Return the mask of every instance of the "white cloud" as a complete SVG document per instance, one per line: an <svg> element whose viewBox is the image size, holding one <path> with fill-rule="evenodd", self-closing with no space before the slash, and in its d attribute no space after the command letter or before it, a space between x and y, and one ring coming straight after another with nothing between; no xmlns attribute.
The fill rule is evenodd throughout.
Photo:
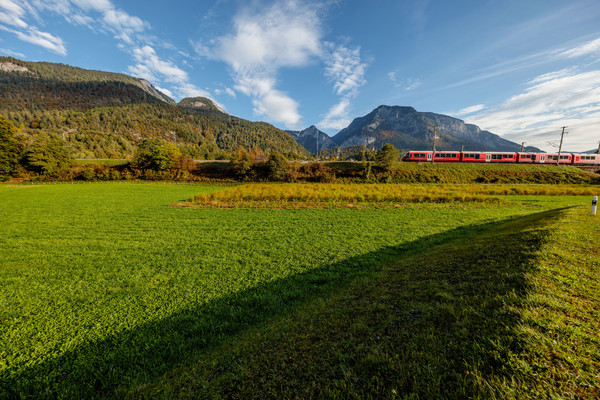
<svg viewBox="0 0 600 400"><path fill-rule="evenodd" d="M199 88L193 84L188 82L180 82L176 87L177 93L182 97L205 97L209 98L214 101L214 100L208 91Z"/></svg>
<svg viewBox="0 0 600 400"><path fill-rule="evenodd" d="M575 150L590 150L598 139L597 126L600 121L600 70L582 72L564 70L542 75L530 81L526 91L510 98L500 105L469 117L469 122L515 141L527 141L529 145L547 149L547 140L554 139L561 126L568 126L570 131L569 142L564 144L567 148Z"/></svg>
<svg viewBox="0 0 600 400"><path fill-rule="evenodd" d="M351 120L349 116L349 110L350 102L348 98L343 98L340 102L332 107L328 112L323 120L317 124L317 125L323 129L331 129L340 130L346 127L350 124Z"/></svg>
<svg viewBox="0 0 600 400"><path fill-rule="evenodd" d="M360 53L360 47L350 48L344 45L336 45L332 43L325 43L328 51L325 57L325 65L326 63L325 75L333 84L334 92L341 97L340 101L329 109L323 120L317 124L324 129L341 129L347 126L351 122L350 113L350 100L356 96L360 87L366 84L365 74L368 63L363 60ZM387 75L392 79L396 79L395 72Z"/></svg>
<svg viewBox="0 0 600 400"><path fill-rule="evenodd" d="M0 49L0 53L2 53L12 57L24 59L26 58L26 55L22 53L16 52L9 49L1 48Z"/></svg>
<svg viewBox="0 0 600 400"><path fill-rule="evenodd" d="M421 80L417 78L410 78L412 77L400 79L398 77L398 71L392 71L387 74L388 78L392 83L394 87L402 89L407 91L415 89L421 85Z"/></svg>
<svg viewBox="0 0 600 400"><path fill-rule="evenodd" d="M0 24L9 25L18 28L28 28L28 25L23 19L27 13L23 6L11 0L0 0Z"/></svg>
<svg viewBox="0 0 600 400"><path fill-rule="evenodd" d="M476 112L480 111L486 107L482 104L478 104L480 105L476 105L464 108L454 114L458 116L466 115L475 113Z"/></svg>
<svg viewBox="0 0 600 400"><path fill-rule="evenodd" d="M43 47L51 51L61 55L66 55L67 51L61 38L53 35L47 32L44 32L26 22L27 15L37 16L34 10L27 1L16 2L12 0L0 0L0 29L15 34L20 40Z"/></svg>
<svg viewBox="0 0 600 400"><path fill-rule="evenodd" d="M17 36L20 40L27 42L43 47L58 54L62 55L66 55L67 51L61 38L54 36L49 33L40 31L35 28L31 27L27 32L17 31L13 31Z"/></svg>
<svg viewBox="0 0 600 400"><path fill-rule="evenodd" d="M344 96L348 95L350 96L355 95L358 88L366 83L365 74L367 63L363 62L360 55L360 47L351 49L343 45L335 45L331 43L327 43L330 52L325 61L326 65L325 76L334 83L334 90L337 95Z"/></svg>
<svg viewBox="0 0 600 400"><path fill-rule="evenodd" d="M215 39L208 45L198 42L194 46L197 53L227 63L231 68L236 90L252 98L255 113L291 128L298 128L301 118L298 109L298 103L287 94L277 88L277 74L279 69L305 66L321 55L322 49L320 40L321 34L320 19L318 13L320 7L290 0L273 4L266 8L247 10L234 17L233 32Z"/></svg>
<svg viewBox="0 0 600 400"><path fill-rule="evenodd" d="M173 97L173 93L170 90L156 86L155 86L157 90L172 98Z"/></svg>
<svg viewBox="0 0 600 400"><path fill-rule="evenodd" d="M409 78L406 83L405 90L413 90L420 86L421 84L421 83L420 79L415 79Z"/></svg>
<svg viewBox="0 0 600 400"><path fill-rule="evenodd" d="M234 90L231 88L227 87L225 90L225 94L226 93L231 97L235 99L236 98L236 94Z"/></svg>
<svg viewBox="0 0 600 400"><path fill-rule="evenodd" d="M280 3L276 3L269 8L255 13L245 12L237 16L234 21L234 33L216 39L215 56L231 65L235 70L264 69L276 70L282 67L293 67L304 66L316 55L320 54L321 49L320 42L320 21L315 8L299 4L295 1L288 1Z"/></svg>
<svg viewBox="0 0 600 400"><path fill-rule="evenodd" d="M572 58L590 55L594 55L599 56L600 54L600 38L596 39L588 42L569 50L560 53L560 55L568 58Z"/></svg>
<svg viewBox="0 0 600 400"><path fill-rule="evenodd" d="M178 67L171 62L162 60L159 58L155 50L149 45L144 46L133 49L132 55L137 64L129 69L131 72L136 71L145 73L148 76L152 76L154 81L158 75L166 82L179 83L185 83L189 81L188 73Z"/></svg>

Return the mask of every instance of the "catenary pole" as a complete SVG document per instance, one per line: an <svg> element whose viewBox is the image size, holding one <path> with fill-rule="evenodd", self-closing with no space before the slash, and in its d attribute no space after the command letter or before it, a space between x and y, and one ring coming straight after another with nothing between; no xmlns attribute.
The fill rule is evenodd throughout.
<svg viewBox="0 0 600 400"><path fill-rule="evenodd" d="M563 126L562 128L561 139L560 141L558 154L557 165L561 164L560 163L560 157L562 149L563 141L565 132L566 126Z"/></svg>
<svg viewBox="0 0 600 400"><path fill-rule="evenodd" d="M436 148L437 130L437 125L434 125L433 143L433 147L432 162L433 164L435 156L436 152Z"/></svg>

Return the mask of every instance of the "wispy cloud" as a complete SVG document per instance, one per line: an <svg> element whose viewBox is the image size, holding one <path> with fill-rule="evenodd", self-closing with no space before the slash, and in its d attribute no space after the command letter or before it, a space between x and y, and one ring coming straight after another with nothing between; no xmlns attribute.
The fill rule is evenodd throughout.
<svg viewBox="0 0 600 400"><path fill-rule="evenodd" d="M322 121L320 121L318 125L323 129L331 129L340 130L344 128L350 124L351 120L349 113L349 109L350 103L349 99L343 98L342 97L341 101L329 109L329 110Z"/></svg>
<svg viewBox="0 0 600 400"><path fill-rule="evenodd" d="M21 53L10 50L11 49L0 48L0 53L6 54L7 55L13 57L24 59L26 58L26 55L25 55Z"/></svg>
<svg viewBox="0 0 600 400"><path fill-rule="evenodd" d="M27 22L29 15L36 16L34 9L26 1L0 0L0 29L12 33L22 41L46 48L48 50L61 55L66 55L67 51L62 39L47 32L42 31L37 27Z"/></svg>
<svg viewBox="0 0 600 400"><path fill-rule="evenodd" d="M457 116L462 116L472 114L477 112L480 111L485 108L485 105L481 104L477 104L479 105L475 105L461 109L458 112L452 113Z"/></svg>
<svg viewBox="0 0 600 400"><path fill-rule="evenodd" d="M236 91L250 97L256 114L282 124L289 128L301 128L301 116L299 110L299 103L286 92L279 89L278 74L284 68L302 68L320 63L325 63L325 75L333 85L334 93L342 98L343 103L349 105L349 99L365 81L364 76L365 63L361 60L360 49L344 45L337 45L323 41L323 16L334 2L284 0L265 6L254 7L249 6L237 14L233 20L232 32L210 40L196 41L193 46L199 56L225 62L230 68Z"/></svg>
<svg viewBox="0 0 600 400"><path fill-rule="evenodd" d="M326 67L325 71L325 75L334 85L334 90L337 95L343 96L356 94L357 89L366 83L365 74L367 64L362 60L360 52L360 47L350 48L343 45L336 45L332 43L325 43L330 51L325 60Z"/></svg>
<svg viewBox="0 0 600 400"><path fill-rule="evenodd" d="M569 58L574 58L584 56L593 55L600 58L600 38L597 39L584 43L578 46L568 50L563 51L558 55Z"/></svg>
<svg viewBox="0 0 600 400"><path fill-rule="evenodd" d="M0 29L14 33L18 39L41 46L58 54L67 55L67 50L61 38L40 30L28 21L33 20L40 24L44 22L40 15L44 13L53 13L61 16L70 24L86 27L98 33L112 35L117 41L117 47L131 54L134 64L128 67L128 72L134 75L148 80L157 85L170 85L172 89L164 91L182 97L190 95L208 96L208 91L199 88L192 83L187 72L178 66L171 60L160 57L152 43L151 26L148 22L114 5L111 0L19 0L0 0Z"/></svg>
<svg viewBox="0 0 600 400"><path fill-rule="evenodd" d="M392 71L387 74L387 76L393 86L400 89L408 91L413 90L421 86L421 80L417 78L408 77L406 78L402 78L398 77L399 73L396 69L396 71Z"/></svg>
<svg viewBox="0 0 600 400"><path fill-rule="evenodd" d="M214 39L208 46L197 42L195 48L198 54L228 63L231 68L236 90L252 98L255 113L290 127L298 127L301 119L298 109L298 103L287 94L277 88L277 74L280 68L302 67L321 54L321 46L320 42L321 30L318 7L312 7L293 1L274 3L268 8L246 9L234 17L233 32Z"/></svg>
<svg viewBox="0 0 600 400"><path fill-rule="evenodd" d="M586 150L591 148L598 139L597 126L600 121L600 70L581 72L574 70L562 70L541 75L529 81L528 86L525 91L510 98L498 106L473 115L468 118L471 123L515 141L526 141L531 145L547 149L547 143L561 126L569 126L571 143L567 147L577 150Z"/></svg>
<svg viewBox="0 0 600 400"><path fill-rule="evenodd" d="M357 95L358 89L366 83L365 75L368 64L363 58L360 53L360 47L351 48L343 44L325 43L326 47L328 51L325 56L325 75L333 84L334 92L341 97L340 101L329 109L323 120L317 124L324 129L341 129L347 126L350 122L350 100Z"/></svg>

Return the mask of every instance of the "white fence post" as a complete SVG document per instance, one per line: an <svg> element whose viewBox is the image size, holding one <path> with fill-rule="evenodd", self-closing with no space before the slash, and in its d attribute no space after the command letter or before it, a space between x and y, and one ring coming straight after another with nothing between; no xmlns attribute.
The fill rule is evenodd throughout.
<svg viewBox="0 0 600 400"><path fill-rule="evenodd" d="M596 215L597 207L598 196L593 196L592 203L591 216L595 216Z"/></svg>

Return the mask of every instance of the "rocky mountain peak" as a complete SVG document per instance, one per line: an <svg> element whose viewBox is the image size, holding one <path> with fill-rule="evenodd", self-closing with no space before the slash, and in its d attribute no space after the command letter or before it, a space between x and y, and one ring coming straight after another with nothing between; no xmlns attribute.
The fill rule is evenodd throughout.
<svg viewBox="0 0 600 400"><path fill-rule="evenodd" d="M0 69L1 71L10 72L29 73L30 71L28 68L14 64L14 63L6 61L7 62L0 62Z"/></svg>
<svg viewBox="0 0 600 400"><path fill-rule="evenodd" d="M216 111L222 113L226 113L222 109L215 104L212 100L205 97L193 97L182 99L177 105L181 108L188 110L197 111Z"/></svg>

